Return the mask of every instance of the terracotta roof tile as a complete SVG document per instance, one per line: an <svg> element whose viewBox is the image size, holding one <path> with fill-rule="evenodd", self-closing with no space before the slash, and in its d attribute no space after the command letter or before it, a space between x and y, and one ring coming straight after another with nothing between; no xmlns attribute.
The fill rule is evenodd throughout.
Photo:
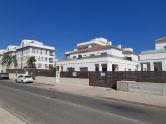
<svg viewBox="0 0 166 124"><path fill-rule="evenodd" d="M155 39L155 43L166 43L166 37L161 37L163 38L160 38L156 40Z"/></svg>
<svg viewBox="0 0 166 124"><path fill-rule="evenodd" d="M96 46L89 48L84 49L72 52L71 54L74 54L86 52L90 52L100 50L108 49L113 48L121 50L121 49L115 47L110 45L106 45L108 46Z"/></svg>

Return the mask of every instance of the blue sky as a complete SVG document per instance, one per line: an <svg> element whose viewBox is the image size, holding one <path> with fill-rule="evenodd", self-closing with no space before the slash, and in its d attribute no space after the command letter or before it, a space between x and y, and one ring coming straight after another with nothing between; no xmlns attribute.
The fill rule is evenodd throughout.
<svg viewBox="0 0 166 124"><path fill-rule="evenodd" d="M132 47L137 52L144 50L153 49L154 47L153 41L160 37L166 36L166 8L165 10L166 0L0 0L0 49L5 48L10 44L19 44L22 39L33 39L41 41L48 45L55 46L56 48L56 53L58 58L63 58L64 52L73 49L77 43L81 41L86 41L98 37L103 37L108 39L112 41L114 45L122 44L123 47Z"/></svg>

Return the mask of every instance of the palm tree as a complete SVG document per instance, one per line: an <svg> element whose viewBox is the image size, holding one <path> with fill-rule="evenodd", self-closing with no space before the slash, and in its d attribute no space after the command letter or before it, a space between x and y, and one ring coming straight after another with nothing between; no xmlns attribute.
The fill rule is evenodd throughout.
<svg viewBox="0 0 166 124"><path fill-rule="evenodd" d="M28 58L27 63L28 68L35 68L37 66L35 64L36 60L35 56L32 56Z"/></svg>
<svg viewBox="0 0 166 124"><path fill-rule="evenodd" d="M0 63L3 65L1 66L6 66L8 69L13 63L15 68L17 66L17 62L16 55L12 55L14 56L7 54L1 55L2 57L2 59Z"/></svg>

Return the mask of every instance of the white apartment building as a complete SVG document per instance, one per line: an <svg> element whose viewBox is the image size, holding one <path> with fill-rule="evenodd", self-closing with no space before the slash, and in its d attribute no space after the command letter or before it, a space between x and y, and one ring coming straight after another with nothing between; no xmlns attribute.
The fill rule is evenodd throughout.
<svg viewBox="0 0 166 124"><path fill-rule="evenodd" d="M2 55L7 54L13 56L16 54L16 49L20 46L11 45L7 47L7 49L0 50L0 54ZM15 68L13 63L12 65L11 63L10 67L5 67L0 64L0 72L6 72L6 68L14 69ZM0 60L1 61L3 57L1 55Z"/></svg>
<svg viewBox="0 0 166 124"><path fill-rule="evenodd" d="M143 71L166 71L166 37L165 37L155 40L155 48L154 50L142 51L140 55L140 59L141 69Z"/></svg>
<svg viewBox="0 0 166 124"><path fill-rule="evenodd" d="M108 39L101 38L97 38L86 42L78 43L76 49L75 49L72 51L65 52L65 56L66 58L57 62L57 70L62 71L137 71L139 68L138 58L138 54L134 53L132 48L121 48L121 44L116 47L111 44L113 43L107 40Z"/></svg>
<svg viewBox="0 0 166 124"><path fill-rule="evenodd" d="M16 55L17 62L18 66L16 67L13 66L15 65L11 65L10 69L19 68L17 69L23 68L27 68L27 61L29 57L34 56L35 56L36 60L36 62L35 64L37 69L48 69L54 67L55 67L55 48L53 47L44 45L43 43L35 40L22 40L20 46L8 46L7 50L4 52L2 53L5 54Z"/></svg>
<svg viewBox="0 0 166 124"><path fill-rule="evenodd" d="M2 60L2 56L1 55L3 55L6 50L0 50L0 61ZM0 64L0 73L1 73L5 72L5 68Z"/></svg>
<svg viewBox="0 0 166 124"><path fill-rule="evenodd" d="M22 65L22 68L27 68L27 61L29 57L34 56L35 56L36 60L36 68L39 69L48 69L54 67L55 67L55 48L53 47L44 45L42 42L40 42L33 40L23 40L21 43L20 47L16 49L16 55L18 63L18 68L21 68Z"/></svg>

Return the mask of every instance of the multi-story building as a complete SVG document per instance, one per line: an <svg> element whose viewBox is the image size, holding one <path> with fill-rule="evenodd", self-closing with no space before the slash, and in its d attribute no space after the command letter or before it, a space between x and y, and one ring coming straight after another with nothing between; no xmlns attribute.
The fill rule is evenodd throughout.
<svg viewBox="0 0 166 124"><path fill-rule="evenodd" d="M11 45L9 46L8 46L6 50L0 50L1 58L0 56L0 61L1 61L4 55L8 55L12 56L16 55L16 49L20 46ZM0 68L1 72L5 72L6 70L6 68L14 69L15 67L13 63L8 67L2 66L0 63Z"/></svg>
<svg viewBox="0 0 166 124"><path fill-rule="evenodd" d="M8 46L7 50L3 51L3 54L7 54L12 56L15 55L16 55L17 63L17 67L14 67L13 63L10 67L7 68L13 69L16 68L20 69L21 68L27 68L27 61L29 57L34 56L36 60L35 65L37 69L45 69L54 68L55 66L55 48L53 47L44 45L42 42L39 42L35 40L22 40L20 46Z"/></svg>
<svg viewBox="0 0 166 124"><path fill-rule="evenodd" d="M141 69L143 71L166 71L166 37L164 37L159 39L158 39L154 41L155 43L155 48L154 50L142 51L140 55L140 59Z"/></svg>
<svg viewBox="0 0 166 124"><path fill-rule="evenodd" d="M132 48L122 48L120 44L116 47L112 45L112 42L110 42L106 39L102 38L97 38L86 42L79 43L77 44L77 48L72 51L65 52L65 56L66 58L57 62L57 70L62 71L134 71L138 70L139 66L138 61L138 54L134 53Z"/></svg>
<svg viewBox="0 0 166 124"><path fill-rule="evenodd" d="M16 49L16 55L18 63L18 68L27 68L27 61L29 57L34 56L36 58L36 62L35 64L37 69L46 69L53 68L55 65L55 48L53 47L44 45L42 42L40 42L33 40L23 40L19 48Z"/></svg>
<svg viewBox="0 0 166 124"><path fill-rule="evenodd" d="M6 50L0 50L0 62L2 60L3 56L2 56ZM5 72L5 68L0 64L0 73L1 73Z"/></svg>

